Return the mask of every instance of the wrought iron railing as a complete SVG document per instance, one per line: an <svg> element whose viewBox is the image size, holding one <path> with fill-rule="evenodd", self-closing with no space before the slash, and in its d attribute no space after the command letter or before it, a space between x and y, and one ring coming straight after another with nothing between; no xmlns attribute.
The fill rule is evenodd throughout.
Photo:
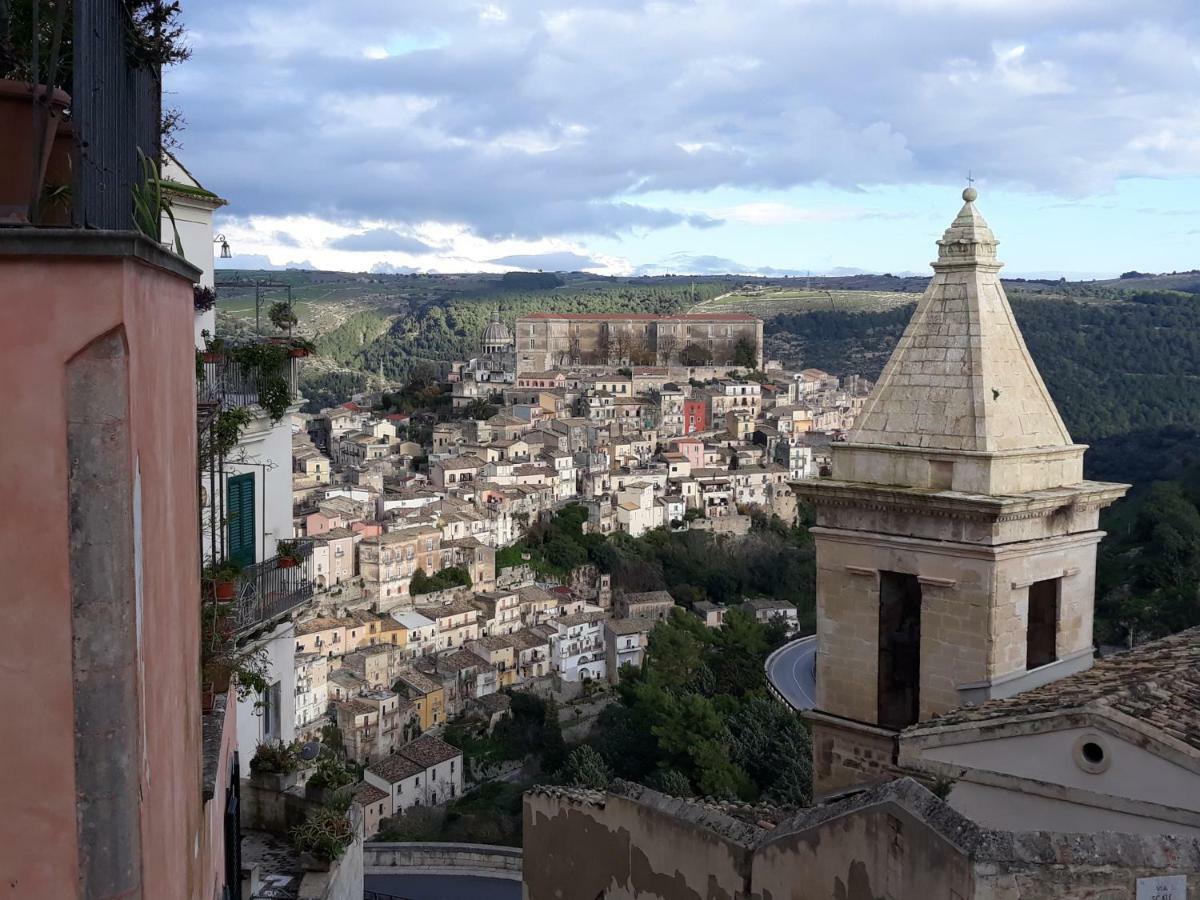
<svg viewBox="0 0 1200 900"><path fill-rule="evenodd" d="M297 540L297 563L289 566L277 556L246 568L241 574L235 612L235 631L241 634L281 619L312 598L314 594L314 564L312 542Z"/></svg>
<svg viewBox="0 0 1200 900"><path fill-rule="evenodd" d="M203 355L203 378L197 382L198 401L219 403L225 409L255 405L259 403L260 389L266 376L257 367L244 364L225 354L217 352ZM297 358L288 357L282 364L283 368L282 374L286 379L289 391L293 398L298 395L297 378Z"/></svg>

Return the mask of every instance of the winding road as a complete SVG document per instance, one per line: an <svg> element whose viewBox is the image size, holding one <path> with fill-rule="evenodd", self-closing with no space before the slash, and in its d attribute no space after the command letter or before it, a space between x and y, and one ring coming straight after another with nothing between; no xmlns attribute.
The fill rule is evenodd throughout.
<svg viewBox="0 0 1200 900"><path fill-rule="evenodd" d="M770 683L795 710L802 711L816 706L816 665L817 643L816 636L810 636L790 642L777 650L766 660L766 673Z"/></svg>

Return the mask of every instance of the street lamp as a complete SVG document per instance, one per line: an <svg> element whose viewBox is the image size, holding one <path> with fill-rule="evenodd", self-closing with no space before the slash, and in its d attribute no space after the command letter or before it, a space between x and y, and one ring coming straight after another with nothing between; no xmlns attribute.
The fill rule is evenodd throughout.
<svg viewBox="0 0 1200 900"><path fill-rule="evenodd" d="M223 259L228 259L232 257L229 243L223 234L219 234L213 239L213 243L220 243L220 250L219 257Z"/></svg>

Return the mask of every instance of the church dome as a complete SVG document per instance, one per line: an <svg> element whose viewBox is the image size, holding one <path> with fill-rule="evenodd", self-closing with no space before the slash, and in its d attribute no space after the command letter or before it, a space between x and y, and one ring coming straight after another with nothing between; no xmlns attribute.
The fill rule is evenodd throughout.
<svg viewBox="0 0 1200 900"><path fill-rule="evenodd" d="M482 342L485 353L500 352L510 349L512 342L512 338L507 328L497 317L492 320L485 328L482 337Z"/></svg>

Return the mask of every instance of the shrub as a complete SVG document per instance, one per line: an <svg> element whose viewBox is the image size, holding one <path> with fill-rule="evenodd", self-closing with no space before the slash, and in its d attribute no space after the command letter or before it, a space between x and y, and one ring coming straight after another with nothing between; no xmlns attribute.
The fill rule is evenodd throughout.
<svg viewBox="0 0 1200 900"><path fill-rule="evenodd" d="M286 745L283 741L259 743L249 765L253 772L284 774L290 774L298 770L300 762L300 755L301 744L298 740Z"/></svg>
<svg viewBox="0 0 1200 900"><path fill-rule="evenodd" d="M321 806L310 812L304 822L291 830L292 841L295 847L302 852L308 852L320 859L331 862L339 858L354 838L354 831L345 810L337 806Z"/></svg>

